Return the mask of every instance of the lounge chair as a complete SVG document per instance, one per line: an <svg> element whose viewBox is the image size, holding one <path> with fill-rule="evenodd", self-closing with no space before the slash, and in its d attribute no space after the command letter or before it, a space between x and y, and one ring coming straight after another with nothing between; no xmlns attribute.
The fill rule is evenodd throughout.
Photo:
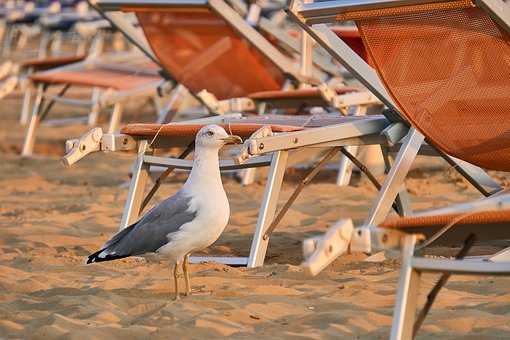
<svg viewBox="0 0 510 340"><path fill-rule="evenodd" d="M88 6L77 6L80 10L75 9L41 16L35 25L41 29L41 35L39 45L39 52L35 55L25 54L21 56L10 57L0 65L0 78L2 82L0 86L0 100L17 90L24 94L26 88L26 80L31 73L66 65L70 63L82 61L88 55L99 54L103 52L106 39L115 34L107 21L100 18L98 13L88 10ZM26 112L22 116L21 123L25 124L28 117ZM87 5L84 1L79 3L83 5Z"/></svg>
<svg viewBox="0 0 510 340"><path fill-rule="evenodd" d="M506 248L494 254L466 258L471 247L477 242L499 242L510 239L510 196L506 194L470 203L466 203L422 213L407 217L391 218L377 226L362 226L354 229L351 219L340 220L322 236L305 240L303 247L305 259L303 265L306 271L312 275L316 275L337 257L348 251L367 253L400 249L402 258L401 269L396 298L390 339L412 339L417 333L439 292L451 275L510 275L510 250ZM420 256L415 253L430 245L453 246L461 246L454 259L440 259ZM427 295L422 309L417 313L420 282L422 273L441 273L440 278Z"/></svg>
<svg viewBox="0 0 510 340"><path fill-rule="evenodd" d="M27 88L29 76L36 72L44 71L74 63L84 61L87 56L99 56L104 50L104 40L111 30L109 27L98 27L91 21L86 23L80 23L80 32L87 30L87 26L92 26L88 31L83 33L84 37L80 39L80 43L75 53L56 54L51 56L31 58L19 60L18 59L5 61L0 67L0 78L2 81L0 84L0 100L5 98L17 90L24 94L24 98L23 105L20 116L20 123L23 125L27 123L30 108L29 105L30 97L32 93L30 88Z"/></svg>
<svg viewBox="0 0 510 340"><path fill-rule="evenodd" d="M295 131L317 130L320 126L335 126L338 134L345 137L336 139L337 145L352 145L362 133L367 133L372 141L376 140L380 143L384 143L385 137L378 134L388 126L388 121L383 116L355 117L346 117L337 115L311 116L274 116L270 115L246 117L234 115L215 116L196 120L166 124L130 124L122 128L120 134L104 134L100 128L94 129L78 140L68 140L66 148L68 152L64 159L64 164L71 165L92 152L103 151L137 151L137 156L132 169L133 173L119 229L123 229L138 219L141 213L147 206L164 179L175 169L190 169L191 161L183 159L191 153L196 131L206 124L220 124L233 133L239 133L245 138L256 135L262 136ZM262 233L272 221L288 159L298 154L282 151L246 160L241 156L242 163L227 160L221 163L221 170L230 170L270 166L264 196L259 213L254 240L248 257L208 257L192 258L191 261L215 261L235 265L260 266L263 262L265 253L260 252L260 242L264 237ZM155 150L170 147L184 147L184 151L177 157L163 157L154 155ZM153 166L162 166L167 169L154 181L151 189L145 194L145 187ZM338 150L323 153L319 162L323 164L334 156ZM315 167L311 169L312 175L321 167ZM245 152L239 151L241 155Z"/></svg>
<svg viewBox="0 0 510 340"><path fill-rule="evenodd" d="M353 91L352 87L332 87L322 85L313 89L301 89L302 84L316 84L338 75L339 69L324 57L316 53L301 58L299 66L280 49L292 54L300 51L300 44L284 30L277 27L264 17L243 19L239 14L248 16L248 9L235 1L235 10L222 0L204 1L194 4L187 1L164 1L156 5L133 1L100 1L95 3L96 8L148 55L159 61L169 76L180 84L184 84L212 113L223 114L228 112L253 111L263 113L272 108L303 112L306 105L317 105L343 111L356 108L351 114L363 114L368 106L381 106L377 98L367 91ZM205 11L199 15L209 18L207 31L216 33L205 39L199 35L206 29L200 18L182 24L182 18L172 16L171 7L179 7L183 15L192 15L197 11ZM123 20L121 10L137 13L138 20L146 33L148 42ZM339 167L338 184L348 185L351 165L344 156ZM335 32L340 36L347 34L349 38L359 44L360 40L355 41L352 30L339 29ZM164 121L171 121L177 112L169 109L169 114ZM231 63L232 58L242 58L243 64ZM254 176L244 176L243 183L248 184ZM166 8L163 16L158 14L158 6ZM171 25L160 25L161 20L170 20ZM277 38L275 44L270 43L265 37ZM213 25L221 23L221 31ZM251 65L248 75L246 65ZM254 20L258 25L252 27ZM203 48L196 47L198 42Z"/></svg>
<svg viewBox="0 0 510 340"><path fill-rule="evenodd" d="M22 153L23 156L31 156L35 142L37 126L46 118L52 107L57 102L73 106L90 107L90 113L81 120L87 122L91 126L96 126L101 110L108 107L113 107L108 132L117 131L121 118L124 102L136 98L158 98L158 90L165 82L159 74L159 67L139 53L135 52L115 53L99 57L92 56L80 62L33 74L29 76L22 111L21 119L23 122L28 115L32 92L31 88L36 88L36 92L32 107L32 112L28 122ZM71 86L92 88L90 100L68 98L64 96ZM46 93L49 87L60 87L59 92L55 95ZM45 106L45 100L49 101Z"/></svg>
<svg viewBox="0 0 510 340"><path fill-rule="evenodd" d="M341 51L336 41L326 41L330 36L326 22L356 19L371 59L384 86L378 90L388 91L402 114L426 139L430 145L459 159L491 170L510 171L509 155L508 120L504 118L510 106L508 94L510 77L507 61L510 51L510 3L501 0L489 1L358 1L350 2L328 1L306 5L294 4L293 11L299 21L309 28L309 32L326 45L333 54ZM451 274L510 275L510 247L482 259L463 259L475 241L508 240L510 235L507 225L510 221L509 196L503 193L493 193L487 199L400 218L389 218L379 215L366 221L363 227L354 228L350 220L341 220L323 236L305 241L304 247L306 258L305 267L315 275L338 256L349 250L370 253L376 250L398 248L402 250L403 260L391 335L391 339L409 339L414 337L439 291ZM414 256L417 241L423 241L419 248L433 244L464 244L455 260L439 260ZM423 272L444 273L428 296L423 311L416 315L417 300L420 277Z"/></svg>

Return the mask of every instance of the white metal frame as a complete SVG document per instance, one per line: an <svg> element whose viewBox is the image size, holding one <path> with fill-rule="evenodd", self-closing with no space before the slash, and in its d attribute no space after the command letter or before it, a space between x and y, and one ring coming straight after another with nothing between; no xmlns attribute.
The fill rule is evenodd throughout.
<svg viewBox="0 0 510 340"><path fill-rule="evenodd" d="M326 50L339 62L351 72L357 78L375 95L386 105L395 112L399 112L398 108L387 92L374 70L342 41L341 39L336 36L326 24L309 24L305 14L309 15L312 10L318 11L322 7L326 8L323 10L331 11L337 6L352 6L353 4L360 3L365 6L369 3L382 3L395 5L397 2L404 1L418 2L422 0L391 0L329 1L311 4L303 4L296 0L291 3L289 15L321 45ZM455 162L457 166L455 168L465 177L478 189L488 196L489 194L501 189L482 169L465 162L459 161L437 150L448 162ZM393 116L387 116L392 121L397 122L401 121L407 124L402 118ZM486 191L485 187L495 190L495 191Z"/></svg>
<svg viewBox="0 0 510 340"><path fill-rule="evenodd" d="M402 261L390 339L412 339L418 328L415 325L417 305L421 276L422 272L439 273L449 275L453 274L482 275L510 275L510 250L507 248L493 255L482 257L474 257L467 259L434 259L415 256L415 251L417 243L425 238L421 235L397 230L381 228L369 224L354 229L351 219L340 221L329 229L324 235L308 239L303 244L303 250L305 257L304 267L305 271L312 275L316 275L331 263L335 259L348 251L368 253L393 249L401 249ZM505 209L510 209L510 194L503 194L473 202L454 205L449 207L423 212L415 216L430 216L456 213L460 214ZM439 287L435 287L437 293L449 277L443 277L438 282L444 280Z"/></svg>
<svg viewBox="0 0 510 340"><path fill-rule="evenodd" d="M305 147L324 148L344 146L378 144L392 144L399 143L403 137L407 135L402 141L394 165L388 169L389 172L368 219L370 221L379 221L386 215L396 199L402 214L409 214L405 200L403 188L403 181L422 144L423 136L414 129L408 130L399 118L389 114L387 118L375 117L367 117L353 122L320 128L290 133L284 133L266 137L253 137L246 144L246 150L241 154L251 156L259 156L263 154L270 154L273 160L262 205L250 254L250 258L245 262L250 266L259 266L263 264L269 237L264 238L267 229L273 219L286 161L288 150ZM336 35L330 36L326 26L322 33L331 40L323 46L348 67L385 103L391 108L395 108L393 102L378 79L374 71L352 51L346 45L339 49L335 47L333 43L343 43ZM147 179L148 175L149 165L144 161L147 157L145 148L141 146L135 168L135 173L131 185L122 225L132 221L133 207L137 205L140 200L140 191ZM480 169L466 166L466 174L479 173ZM493 185L488 176L479 175ZM317 37L316 31L310 31L312 36ZM110 1L117 6L121 1ZM471 176L472 181L476 183L475 176ZM203 0L196 3L202 6ZM157 163L164 162L158 159ZM172 162L169 166L176 164ZM241 263L236 259L237 264Z"/></svg>
<svg viewBox="0 0 510 340"><path fill-rule="evenodd" d="M413 234L403 236L401 255L402 253L402 262L396 299L393 315L392 327L390 337L391 340L413 339L416 331L415 327L416 315L418 304L418 297L422 273L439 273L449 275L471 275L488 276L501 275L510 276L510 262L508 259L503 262L494 262L483 260L456 260L434 259L419 257L414 255L417 236Z"/></svg>

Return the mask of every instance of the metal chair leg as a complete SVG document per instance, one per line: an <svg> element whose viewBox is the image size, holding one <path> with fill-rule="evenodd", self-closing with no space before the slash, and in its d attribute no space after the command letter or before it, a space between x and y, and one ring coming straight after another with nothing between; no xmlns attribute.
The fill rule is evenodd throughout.
<svg viewBox="0 0 510 340"><path fill-rule="evenodd" d="M139 216L143 200L144 200L144 192L147 181L149 177L149 165L144 162L144 155L146 154L148 147L148 141L142 141L139 143L138 154L132 170L132 176L126 201L124 208L119 230L126 228L137 220Z"/></svg>
<svg viewBox="0 0 510 340"><path fill-rule="evenodd" d="M396 197L395 202L396 211L402 216L407 216L412 214L411 201L407 190L404 182L403 182ZM386 175L391 171L392 166L388 152L388 148L380 146L382 152Z"/></svg>
<svg viewBox="0 0 510 340"><path fill-rule="evenodd" d="M256 176L256 169L254 168L247 168L249 169L244 169L238 172L239 176L241 180L241 185L245 186L253 184L255 180Z"/></svg>
<svg viewBox="0 0 510 340"><path fill-rule="evenodd" d="M51 38L51 33L48 31L44 31L41 36L38 51L38 58L42 59L43 58L47 57L48 53L48 50Z"/></svg>
<svg viewBox="0 0 510 340"><path fill-rule="evenodd" d="M388 214L395 200L414 161L424 139L424 136L414 128L410 129L405 141L402 145L393 165L384 182L369 213L369 216L365 223L367 225L376 225L384 220Z"/></svg>
<svg viewBox="0 0 510 340"><path fill-rule="evenodd" d="M348 186L350 182L353 168L353 163L343 154L340 159L336 184L339 186ZM346 150L353 155L356 156L358 150L358 146L346 146Z"/></svg>
<svg viewBox="0 0 510 340"><path fill-rule="evenodd" d="M175 117L178 111L178 102L182 99L181 96L185 95L186 91L183 85L179 84L172 91L170 98L163 108L160 109L158 113L158 118L157 123L163 124L171 122Z"/></svg>
<svg viewBox="0 0 510 340"><path fill-rule="evenodd" d="M13 44L14 36L15 33L13 28L12 25L7 25L5 30L3 42L2 47L2 57L6 57L10 54L11 50L11 45Z"/></svg>
<svg viewBox="0 0 510 340"><path fill-rule="evenodd" d="M495 181L489 176L487 172L479 167L464 161L448 155L441 151L442 150L437 150L440 155L458 172L480 192L485 196L488 197L504 189Z"/></svg>
<svg viewBox="0 0 510 340"><path fill-rule="evenodd" d="M113 133L117 131L119 127L121 120L122 113L123 109L123 105L121 102L117 102L114 106L111 115L110 123L108 129L108 133Z"/></svg>
<svg viewBox="0 0 510 340"><path fill-rule="evenodd" d="M421 274L412 267L412 261L416 240L416 234L405 235L402 253L402 266L400 274L399 283L393 317L390 339L395 340L412 339L413 335L413 331L416 315L419 290Z"/></svg>
<svg viewBox="0 0 510 340"><path fill-rule="evenodd" d="M270 225L274 217L276 210L279 196L288 158L288 151L278 151L273 154L273 156L262 203L259 213L255 231L252 242L247 267L257 267L263 265L268 245L269 238L264 239L264 235L266 230Z"/></svg>
<svg viewBox="0 0 510 340"><path fill-rule="evenodd" d="M88 124L90 127L94 127L98 125L98 118L100 111L100 97L101 91L98 87L94 87L92 91L91 102L92 100L92 107L88 117Z"/></svg>
<svg viewBox="0 0 510 340"><path fill-rule="evenodd" d="M20 124L25 126L28 122L29 118L29 113L32 95L32 84L28 83L25 88L25 90L22 104L22 108L20 118Z"/></svg>
<svg viewBox="0 0 510 340"><path fill-rule="evenodd" d="M40 117L41 109L43 102L43 98L46 87L44 84L39 84L37 90L37 95L35 100L31 118L29 124L27 128L23 147L21 155L24 156L30 156L32 155L35 142L35 137L36 129L40 122Z"/></svg>

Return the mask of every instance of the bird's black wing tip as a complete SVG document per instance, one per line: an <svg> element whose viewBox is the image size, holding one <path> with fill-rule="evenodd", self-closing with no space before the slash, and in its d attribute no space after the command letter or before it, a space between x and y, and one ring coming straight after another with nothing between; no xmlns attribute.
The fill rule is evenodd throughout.
<svg viewBox="0 0 510 340"><path fill-rule="evenodd" d="M90 264L96 262L100 262L101 259L97 256L103 251L101 250L98 251L88 256L86 264Z"/></svg>
<svg viewBox="0 0 510 340"><path fill-rule="evenodd" d="M92 263L110 261L125 258L129 256L130 255L117 255L107 254L103 257L99 257L99 254L105 250L103 249L94 253L89 256L88 257L86 264L90 264Z"/></svg>

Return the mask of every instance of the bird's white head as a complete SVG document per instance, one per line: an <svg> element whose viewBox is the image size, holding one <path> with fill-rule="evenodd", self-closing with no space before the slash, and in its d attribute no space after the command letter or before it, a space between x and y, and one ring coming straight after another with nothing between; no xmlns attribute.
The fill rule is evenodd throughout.
<svg viewBox="0 0 510 340"><path fill-rule="evenodd" d="M242 143L242 139L238 136L234 135L230 135L221 127L217 125L209 125L200 129L197 134L195 142L197 147L202 147L218 149L222 147L227 144L238 144Z"/></svg>

